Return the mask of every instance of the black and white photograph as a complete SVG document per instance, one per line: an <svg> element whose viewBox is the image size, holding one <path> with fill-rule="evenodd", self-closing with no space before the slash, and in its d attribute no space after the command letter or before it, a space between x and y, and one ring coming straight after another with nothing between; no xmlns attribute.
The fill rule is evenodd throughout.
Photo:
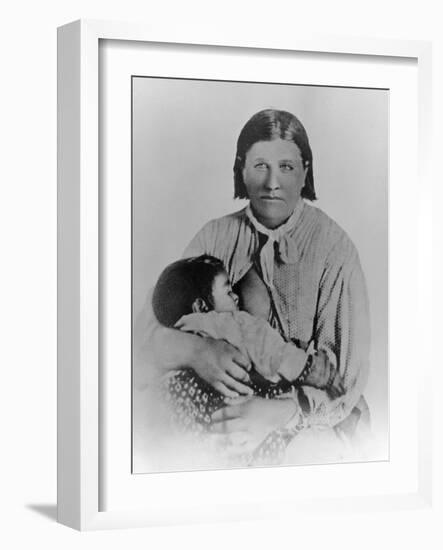
<svg viewBox="0 0 443 550"><path fill-rule="evenodd" d="M388 188L389 90L374 89L161 78L132 77L132 290L133 312L133 473L388 460Z"/></svg>

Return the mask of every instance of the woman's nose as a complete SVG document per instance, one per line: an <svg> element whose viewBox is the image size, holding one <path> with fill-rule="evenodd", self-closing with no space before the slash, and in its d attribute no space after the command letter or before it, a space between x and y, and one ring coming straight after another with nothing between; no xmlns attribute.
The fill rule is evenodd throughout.
<svg viewBox="0 0 443 550"><path fill-rule="evenodd" d="M268 176L265 182L265 186L267 189L274 190L279 188L279 186L278 175L276 171L272 169L270 169L268 173Z"/></svg>

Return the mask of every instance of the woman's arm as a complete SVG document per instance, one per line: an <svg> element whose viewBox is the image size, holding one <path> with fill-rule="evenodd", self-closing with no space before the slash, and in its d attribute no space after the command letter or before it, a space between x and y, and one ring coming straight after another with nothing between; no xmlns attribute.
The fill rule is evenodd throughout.
<svg viewBox="0 0 443 550"><path fill-rule="evenodd" d="M238 395L250 395L252 391L249 387L241 382L249 379L247 372L250 363L238 350L224 341L206 338L165 327L159 324L152 310L150 293L147 298L145 306L137 319L134 336L135 354L135 382L137 387L144 387L156 374L183 367L192 367L199 376L227 397L234 397Z"/></svg>
<svg viewBox="0 0 443 550"><path fill-rule="evenodd" d="M330 252L319 286L318 302L314 328L314 339L315 349L320 353L325 354L330 365L338 374L343 388L343 394L336 399L331 399L327 391L305 386L303 390L309 404L309 408L313 421L334 426L348 416L361 397L367 381L369 366L369 349L370 333L368 301L365 281L357 253L352 243L347 238L335 246Z"/></svg>

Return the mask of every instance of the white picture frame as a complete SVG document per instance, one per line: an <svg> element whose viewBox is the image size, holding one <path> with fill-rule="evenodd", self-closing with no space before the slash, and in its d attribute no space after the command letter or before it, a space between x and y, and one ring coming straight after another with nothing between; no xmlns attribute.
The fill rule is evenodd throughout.
<svg viewBox="0 0 443 550"><path fill-rule="evenodd" d="M184 488L192 475L192 483L205 484L220 477L221 473L209 472L158 474L152 480L149 499L142 507L124 500L110 510L102 510L100 485L104 479L101 469L101 424L103 389L101 382L102 371L99 345L101 316L100 261L100 213L102 208L99 181L100 144L99 139L99 76L100 66L99 45L102 40L126 41L130 49L134 43L192 45L203 50L214 47L229 48L232 55L250 48L276 52L283 56L296 52L309 52L314 55L384 57L393 60L412 59L417 66L418 96L418 185L424 190L429 188L431 47L427 42L393 41L304 36L271 41L248 33L248 37L218 36L187 36L185 31L179 35L141 25L98 21L78 21L60 28L58 34L58 359L58 522L80 530L268 517L263 506L267 498L284 503L273 515L283 515L296 507L306 513L318 509L363 510L429 506L431 501L431 402L425 390L431 378L430 348L421 351L422 375L417 384L417 462L404 485L395 491L388 489L382 494L352 494L352 488L344 495L314 496L300 500L289 494L262 495L261 500L247 499L235 506L222 505L216 511L204 506L188 507L184 499L165 500L160 498L162 486ZM424 194L418 202L420 239L419 286L416 292L421 316L430 319L430 291L423 282L429 276L431 249L430 205ZM234 471L230 477L248 476L253 479L253 472ZM286 469L286 475L291 475L292 469Z"/></svg>

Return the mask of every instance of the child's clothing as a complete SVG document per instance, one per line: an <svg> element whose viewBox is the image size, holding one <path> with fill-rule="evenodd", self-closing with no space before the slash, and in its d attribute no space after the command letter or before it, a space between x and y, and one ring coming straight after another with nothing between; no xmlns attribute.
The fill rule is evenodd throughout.
<svg viewBox="0 0 443 550"><path fill-rule="evenodd" d="M286 380L293 381L299 377L306 363L306 353L291 343L287 343L275 329L262 319L255 317L244 311L226 312L219 313L213 311L206 313L195 313L184 316L177 322L176 327L184 331L227 341L239 350L243 355L249 359L257 372L262 376L273 382L277 382L282 374Z"/></svg>

